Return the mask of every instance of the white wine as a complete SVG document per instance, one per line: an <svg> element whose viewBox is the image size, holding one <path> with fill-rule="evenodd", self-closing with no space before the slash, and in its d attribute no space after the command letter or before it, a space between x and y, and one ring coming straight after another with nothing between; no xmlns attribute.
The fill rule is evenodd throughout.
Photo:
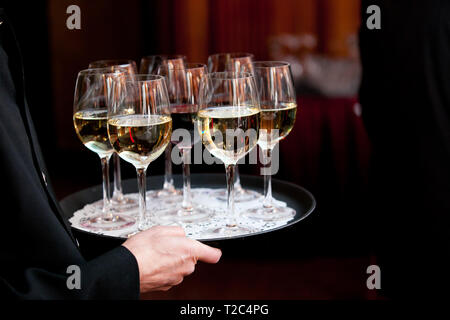
<svg viewBox="0 0 450 320"><path fill-rule="evenodd" d="M268 107L261 106L261 115L260 134L258 143L263 150L268 149L273 149L277 143L286 137L290 133L294 126L297 110L297 103L288 103L286 104L281 104L275 107L272 106Z"/></svg>
<svg viewBox="0 0 450 320"><path fill-rule="evenodd" d="M260 112L259 108L251 107L242 107L227 106L223 107L214 107L201 110L198 113L198 126L203 143L210 153L225 163L223 164L235 164L256 146L258 138ZM234 130L241 129L238 131Z"/></svg>
<svg viewBox="0 0 450 320"><path fill-rule="evenodd" d="M92 109L90 110L85 110L75 113L73 117L74 125L77 134L79 138L86 147L100 156L104 157L112 154L114 151L108 137L107 128L107 110L98 110Z"/></svg>
<svg viewBox="0 0 450 320"><path fill-rule="evenodd" d="M108 132L111 143L122 159L133 164L137 168L146 168L148 165L162 154L170 141L172 129L172 121L170 116L162 115L127 115L114 117L108 120Z"/></svg>

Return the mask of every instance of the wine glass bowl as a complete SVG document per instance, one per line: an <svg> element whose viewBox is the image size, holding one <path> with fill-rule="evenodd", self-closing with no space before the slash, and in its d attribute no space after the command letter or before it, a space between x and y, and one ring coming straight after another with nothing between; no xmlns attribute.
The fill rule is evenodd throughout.
<svg viewBox="0 0 450 320"><path fill-rule="evenodd" d="M117 116L110 118L108 124L111 143L116 151L122 159L132 164L137 168L147 168L149 164L162 154L170 140L170 133L172 126L170 116L148 115L143 117L139 114L130 114L132 115Z"/></svg>
<svg viewBox="0 0 450 320"><path fill-rule="evenodd" d="M234 53L219 53L208 56L208 70L210 73L217 72L244 72L253 73L253 67L252 63L254 59L254 55L249 53L243 53L238 52Z"/></svg>
<svg viewBox="0 0 450 320"><path fill-rule="evenodd" d="M126 74L132 75L137 73L137 66L135 61L134 60L122 59L107 59L103 60L99 60L89 63L89 68L111 68L111 72L118 68L121 69L125 69Z"/></svg>
<svg viewBox="0 0 450 320"><path fill-rule="evenodd" d="M182 129L189 133L190 139L183 139L183 136L172 135L172 143L180 149L191 148L196 142L197 135L194 135L194 125L198 110L198 98L199 88L202 77L207 74L207 70L206 65L199 63L186 63L182 66L164 66L159 73L165 77L169 95L170 105L170 111L172 118L174 129Z"/></svg>
<svg viewBox="0 0 450 320"><path fill-rule="evenodd" d="M151 55L145 56L141 59L139 71L140 74L159 74L161 68L167 66L170 68L179 68L183 67L186 61L186 56L177 54L170 55L166 55Z"/></svg>

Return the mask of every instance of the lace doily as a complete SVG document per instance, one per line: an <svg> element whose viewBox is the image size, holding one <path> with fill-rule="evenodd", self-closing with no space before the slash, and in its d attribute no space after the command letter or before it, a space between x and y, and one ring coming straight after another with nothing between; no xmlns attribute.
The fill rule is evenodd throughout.
<svg viewBox="0 0 450 320"><path fill-rule="evenodd" d="M194 223L177 223L184 228L187 236L195 239L202 240L214 238L226 238L226 236L215 234L211 234L209 231L225 226L227 220L226 213L226 202L219 199L211 194L216 193L218 189L204 188L193 188L191 191L193 204L209 210L215 214L207 220ZM73 216L69 221L73 228L97 234L121 238L127 238L128 236L137 232L137 223L124 229L107 231L87 228L80 225L80 220L84 218L98 214L102 203L98 200L97 202L85 205L83 208L75 212ZM244 226L253 231L250 233L257 233L279 228L287 224L293 218L277 221L265 221L249 218L240 214L238 219L239 225ZM147 210L152 212L157 216L164 214L163 203L157 198L152 198L147 196ZM260 206L263 200L262 194L261 197L250 201L235 203L235 209L240 213L245 212L246 210ZM129 215L135 218L138 216L138 208L134 207L125 212L121 211L120 213ZM278 200L274 199L274 205L286 207L286 203ZM137 200L139 195L136 193L125 195L128 197ZM233 234L228 237L244 234L242 234ZM180 203L183 199L180 197Z"/></svg>

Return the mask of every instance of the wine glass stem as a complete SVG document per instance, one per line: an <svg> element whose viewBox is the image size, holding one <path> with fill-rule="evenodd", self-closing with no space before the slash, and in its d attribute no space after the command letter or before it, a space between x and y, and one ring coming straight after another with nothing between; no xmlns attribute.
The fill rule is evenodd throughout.
<svg viewBox="0 0 450 320"><path fill-rule="evenodd" d="M238 166L237 164L235 167L235 184L234 188L236 192L242 192L243 190L243 189L240 182L240 176Z"/></svg>
<svg viewBox="0 0 450 320"><path fill-rule="evenodd" d="M109 170L109 162L111 155L107 155L109 156L101 157L102 174L103 184L102 182L103 190L103 205L102 209L103 217L106 219L112 217L112 213L110 211L110 191Z"/></svg>
<svg viewBox="0 0 450 320"><path fill-rule="evenodd" d="M227 227L233 227L237 226L237 220L235 215L234 198L234 177L235 165L230 164L232 165L225 165L226 170L227 190L227 217L228 221L227 223Z"/></svg>
<svg viewBox="0 0 450 320"><path fill-rule="evenodd" d="M171 191L174 190L174 184L172 174L172 164L171 157L172 149L172 145L169 143L165 150L165 172L163 189Z"/></svg>
<svg viewBox="0 0 450 320"><path fill-rule="evenodd" d="M192 211L191 192L190 170L190 149L182 149L181 152L182 152L183 160L183 199L182 208L186 211Z"/></svg>
<svg viewBox="0 0 450 320"><path fill-rule="evenodd" d="M139 193L139 213L138 226L139 230L144 230L147 221L146 212L146 169L142 168L137 168L138 189Z"/></svg>
<svg viewBox="0 0 450 320"><path fill-rule="evenodd" d="M270 149L265 149L267 150L263 150L264 162L266 171L264 177L264 196L263 207L266 208L272 208L273 206L272 190L271 177L272 177L271 172L271 162L272 150Z"/></svg>
<svg viewBox="0 0 450 320"><path fill-rule="evenodd" d="M113 156L114 176L114 183L113 198L119 201L119 202L123 200L123 196L121 179L120 158L117 153L114 153Z"/></svg>

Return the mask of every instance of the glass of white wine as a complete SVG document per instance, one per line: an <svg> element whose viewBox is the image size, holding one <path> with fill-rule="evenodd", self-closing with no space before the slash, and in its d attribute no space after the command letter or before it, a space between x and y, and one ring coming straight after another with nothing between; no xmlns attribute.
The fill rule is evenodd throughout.
<svg viewBox="0 0 450 320"><path fill-rule="evenodd" d="M162 68L159 73L165 77L168 89L170 102L170 109L173 125L174 134L172 134L171 141L182 156L183 174L183 198L175 203L174 207L164 211L162 218L167 218L182 223L196 222L207 219L212 215L211 211L198 205L193 204L191 196L191 185L190 172L191 150L193 145L200 142L199 136L194 133L195 121L197 117L199 88L202 79L207 73L206 65L198 63L187 63L183 66L171 68L167 66Z"/></svg>
<svg viewBox="0 0 450 320"><path fill-rule="evenodd" d="M127 211L136 207L138 203L134 199L123 194L121 178L120 158L115 152L112 157L113 159L113 171L114 175L113 186L113 194L111 200L114 205L115 209L119 211ZM117 70L124 71L127 75L131 76L137 73L137 69L136 62L132 60L120 59L112 59L108 60L100 60L89 63L89 68L109 68L113 71Z"/></svg>
<svg viewBox="0 0 450 320"><path fill-rule="evenodd" d="M253 75L249 73L227 72L219 72L206 75L200 85L199 102L199 111L197 117L197 126L204 145L211 154L219 159L225 164L227 187L227 224L210 232L225 235L235 235L252 232L251 228L241 225L238 220L238 213L235 209L234 198L234 175L237 162L247 154L257 145L260 119L260 111L258 95Z"/></svg>
<svg viewBox="0 0 450 320"><path fill-rule="evenodd" d="M264 199L261 206L252 209L246 212L245 215L252 218L270 221L282 220L293 218L296 211L287 207L278 206L273 202L271 181L272 171L272 152L277 144L287 136L293 129L297 113L297 104L296 95L291 73L290 64L286 62L270 61L263 62L254 62L255 77L258 89L261 107L261 113L260 132L258 144L262 150L265 168L264 179Z"/></svg>
<svg viewBox="0 0 450 320"><path fill-rule="evenodd" d="M165 151L165 169L163 189L154 191L147 192L147 196L151 198L156 198L160 201L163 208L171 207L182 200L181 192L175 188L172 172L172 161L171 156L172 150L172 146L170 143ZM179 69L184 68L186 61L186 56L177 54L171 55L153 55L142 57L140 65L140 74L156 74L161 75L162 70L169 69Z"/></svg>
<svg viewBox="0 0 450 320"><path fill-rule="evenodd" d="M107 113L108 107L112 102L112 96L110 95L115 79L122 77L126 74L121 71L116 71L112 72L110 68L97 68L80 71L78 75L75 89L73 122L77 134L82 143L90 150L98 154L101 160L103 179L103 200L102 213L89 218L85 218L79 223L84 227L101 230L115 230L127 227L135 223L134 219L126 215L117 214L111 207L110 202L109 167L109 161L114 151L108 137L107 128Z"/></svg>
<svg viewBox="0 0 450 320"><path fill-rule="evenodd" d="M210 73L215 72L247 72L253 74L254 70L253 65L254 55L249 53L241 52L236 52L232 53L219 53L208 56L208 70ZM235 202L246 202L254 200L260 197L259 193L255 191L243 188L240 181L239 167L236 164L235 173ZM226 197L227 195L226 190L219 190L212 195L222 201L226 201Z"/></svg>
<svg viewBox="0 0 450 320"><path fill-rule="evenodd" d="M108 120L107 124L109 139L115 151L119 154L120 158L134 165L137 171L139 195L139 212L138 227L140 231L160 223L153 212L147 215L146 204L146 172L148 165L162 154L170 142L172 127L172 120L170 115L168 94L164 78L157 75L134 75L136 76L116 79L116 85L112 94L116 97L108 109Z"/></svg>

